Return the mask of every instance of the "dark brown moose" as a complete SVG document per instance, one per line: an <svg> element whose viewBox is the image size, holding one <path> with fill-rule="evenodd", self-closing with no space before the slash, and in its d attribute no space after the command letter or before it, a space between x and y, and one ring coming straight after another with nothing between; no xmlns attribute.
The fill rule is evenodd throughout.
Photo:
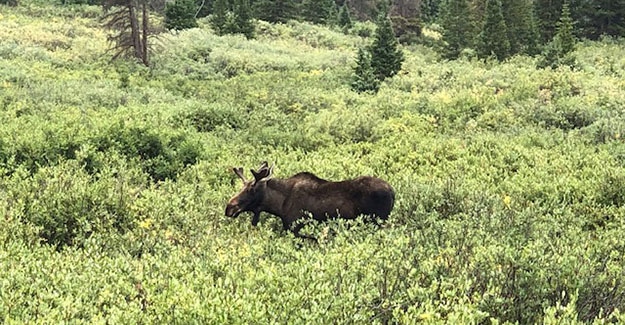
<svg viewBox="0 0 625 325"><path fill-rule="evenodd" d="M250 180L246 180L243 174L243 168L233 168L234 173L243 180L244 185L242 190L228 201L225 211L225 216L236 217L243 212L253 212L252 225L257 226L261 212L267 212L281 218L284 229L291 229L297 237L299 232L303 224L297 221L311 217L316 220L322 221L338 217L348 219L353 219L360 215L370 216L372 221L386 220L393 208L395 196L393 188L385 181L375 177L363 176L350 180L335 182L322 179L309 172L302 172L285 179L272 178L273 166L269 167L265 161L257 171L251 170L254 178Z"/></svg>

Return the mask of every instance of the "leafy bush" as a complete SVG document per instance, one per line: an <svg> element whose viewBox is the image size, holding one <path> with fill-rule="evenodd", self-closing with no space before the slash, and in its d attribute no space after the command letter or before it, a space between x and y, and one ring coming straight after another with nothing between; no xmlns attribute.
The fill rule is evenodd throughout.
<svg viewBox="0 0 625 325"><path fill-rule="evenodd" d="M353 27L350 29L350 33L354 35L356 35L365 38L371 37L374 33L375 25L371 23L355 22Z"/></svg>
<svg viewBox="0 0 625 325"><path fill-rule="evenodd" d="M93 144L98 151L105 152L118 152L130 159L139 159L144 171L155 181L161 181L167 179L175 179L184 168L197 162L201 152L198 144L183 134L165 134L154 131L144 126L126 126L123 122L118 122L94 138Z"/></svg>
<svg viewBox="0 0 625 325"><path fill-rule="evenodd" d="M134 189L132 174L128 173L113 175L111 171L103 171L95 181L74 161L67 161L53 167L45 167L40 169L30 177L26 175L25 170L20 170L9 178L5 184L11 186L7 193L7 199L19 207L16 212L21 217L21 221L38 229L38 233L44 243L50 244L58 249L62 249L67 246L83 246L85 241L95 232L116 232L123 233L133 228L132 217L129 210L129 195Z"/></svg>
<svg viewBox="0 0 625 325"><path fill-rule="evenodd" d="M213 131L221 127L226 127L236 129L243 129L246 127L246 123L241 115L242 112L232 107L226 107L214 105L210 105L207 107L201 107L193 108L189 111L183 112L179 118L181 124L185 124L187 123L194 127L198 132L208 132Z"/></svg>
<svg viewBox="0 0 625 325"><path fill-rule="evenodd" d="M546 127L553 127L565 130L580 129L592 125L595 121L596 117L586 109L573 106L570 106L566 105L558 105L558 107L548 106L541 106L537 108L534 114L533 120L539 123L539 125Z"/></svg>

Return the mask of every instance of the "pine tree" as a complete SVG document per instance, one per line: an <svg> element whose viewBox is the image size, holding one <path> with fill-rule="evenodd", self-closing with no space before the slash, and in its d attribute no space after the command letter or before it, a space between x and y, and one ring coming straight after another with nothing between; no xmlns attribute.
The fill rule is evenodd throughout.
<svg viewBox="0 0 625 325"><path fill-rule="evenodd" d="M555 34L556 25L561 13L563 0L535 0L534 3L536 16L537 16L538 25L541 37L541 44L545 44L552 40Z"/></svg>
<svg viewBox="0 0 625 325"><path fill-rule="evenodd" d="M559 55L564 56L574 51L575 47L576 41L575 37L573 33L573 20L571 16L570 7L568 0L563 3L561 16L559 21L556 26L556 34L554 38L554 42L559 50Z"/></svg>
<svg viewBox="0 0 625 325"><path fill-rule="evenodd" d="M18 0L0 0L0 5L5 5L13 7L15 7L19 4ZM65 4L64 2L63 4Z"/></svg>
<svg viewBox="0 0 625 325"><path fill-rule="evenodd" d="M561 16L556 26L556 33L552 41L545 47L542 58L539 63L539 68L550 67L554 68L560 65L566 65L573 66L575 62L575 59L572 53L575 49L576 39L573 33L573 20L571 17L569 6L569 2L565 1L563 4Z"/></svg>
<svg viewBox="0 0 625 325"><path fill-rule="evenodd" d="M213 3L213 11L212 15L210 19L210 24L217 35L223 35L227 33L228 18L229 8L229 4L228 0L215 0Z"/></svg>
<svg viewBox="0 0 625 325"><path fill-rule="evenodd" d="M198 9L195 16L197 18L203 18L209 16L212 12L212 5L213 1L205 0L195 0L196 5Z"/></svg>
<svg viewBox="0 0 625 325"><path fill-rule="evenodd" d="M442 4L441 11L441 24L443 28L442 39L444 44L442 50L442 56L447 59L457 59L465 48L469 48L473 45L472 41L474 37L473 27L471 23L471 15L467 0L447 0Z"/></svg>
<svg viewBox="0 0 625 325"><path fill-rule="evenodd" d="M576 11L582 11L585 15L584 19L578 19L586 24L580 27L584 29L584 36L593 39L597 39L603 35L607 35L619 37L625 36L625 0L596 0L592 2L592 6L587 6Z"/></svg>
<svg viewBox="0 0 625 325"><path fill-rule="evenodd" d="M507 30L507 37L510 43L510 55L519 53L536 54L538 42L538 31L535 22L532 0L502 0L502 10L505 19Z"/></svg>
<svg viewBox="0 0 625 325"><path fill-rule="evenodd" d="M344 31L345 32L352 27L353 27L353 23L351 19L351 17L348 6L344 3L340 8L339 12L338 23L338 24Z"/></svg>
<svg viewBox="0 0 625 325"><path fill-rule="evenodd" d="M521 47L519 52L530 55L535 55L539 53L540 44L540 33L538 27L538 21L535 12L534 7L531 5L532 1L529 1L529 4L522 18L522 25L526 27L520 33L519 39Z"/></svg>
<svg viewBox="0 0 625 325"><path fill-rule="evenodd" d="M258 0L254 2L255 14L256 18L272 23L284 23L293 18L295 11L295 4L293 0Z"/></svg>
<svg viewBox="0 0 625 325"><path fill-rule="evenodd" d="M195 15L197 9L196 7L195 0L177 0L174 2L166 3L165 10L165 27L170 30L180 30L198 27L198 24Z"/></svg>
<svg viewBox="0 0 625 325"><path fill-rule="evenodd" d="M380 82L376 77L372 66L371 65L371 57L369 52L364 50L365 49L360 48L358 52L356 64L352 78L351 89L359 93L366 92L371 92L375 93L379 90Z"/></svg>
<svg viewBox="0 0 625 325"><path fill-rule="evenodd" d="M253 38L255 29L252 19L251 14L251 10L249 0L235 0L234 14L235 16L234 20L234 24L236 29L236 33L240 33L246 36L247 40Z"/></svg>
<svg viewBox="0 0 625 325"><path fill-rule="evenodd" d="M602 35L619 36L625 36L625 0L571 0L569 3L569 9L572 18L575 23L575 34L579 36L595 40ZM553 39L555 35L564 0L535 0L536 12L540 29L542 43L546 43Z"/></svg>
<svg viewBox="0 0 625 325"><path fill-rule="evenodd" d="M499 61L506 59L510 54L510 43L508 39L507 29L502 10L502 5L500 0L487 0L486 4L485 21L481 32L478 37L477 50L478 57L487 58L493 56Z"/></svg>
<svg viewBox="0 0 625 325"><path fill-rule="evenodd" d="M349 6L351 10L352 17L354 17L358 20L363 21L370 20L374 20L376 16L377 11L376 6L376 2L369 0L348 0L350 1L345 1Z"/></svg>
<svg viewBox="0 0 625 325"><path fill-rule="evenodd" d="M317 24L328 24L333 20L332 16L336 11L336 5L334 0L303 0L301 6L301 11L303 19L311 22Z"/></svg>
<svg viewBox="0 0 625 325"><path fill-rule="evenodd" d="M393 76L400 71L404 58L404 57L394 33L391 23L386 10L381 10L376 23L376 27L373 44L372 44L370 49L371 55L371 64L376 76L380 81Z"/></svg>
<svg viewBox="0 0 625 325"><path fill-rule="evenodd" d="M421 4L421 18L426 22L431 23L436 22L439 16L440 8L443 1L439 0L424 0Z"/></svg>
<svg viewBox="0 0 625 325"><path fill-rule="evenodd" d="M389 16L396 36L400 42L405 44L417 42L422 32L421 10L422 0L393 0L390 9Z"/></svg>

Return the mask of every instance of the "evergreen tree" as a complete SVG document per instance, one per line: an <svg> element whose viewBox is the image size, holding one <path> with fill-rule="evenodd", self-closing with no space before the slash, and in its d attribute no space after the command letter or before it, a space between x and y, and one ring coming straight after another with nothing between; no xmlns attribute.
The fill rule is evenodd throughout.
<svg viewBox="0 0 625 325"><path fill-rule="evenodd" d="M335 12L336 14L336 5L334 0L303 0L301 6L301 14L303 19L311 22L317 24L329 24L333 20L332 17Z"/></svg>
<svg viewBox="0 0 625 325"><path fill-rule="evenodd" d="M347 2L351 10L352 17L354 17L358 20L364 21L367 20L374 20L378 11L376 8L376 2L369 0L350 0Z"/></svg>
<svg viewBox="0 0 625 325"><path fill-rule="evenodd" d="M230 2L232 0L215 0L213 4L213 12L210 21L212 27L218 35L233 34L239 33L244 35L249 39L254 37L254 25L251 16L251 11L249 3L249 0L234 0Z"/></svg>
<svg viewBox="0 0 625 325"><path fill-rule="evenodd" d="M249 0L235 0L234 14L235 16L234 20L234 24L236 29L235 33L240 33L246 36L247 40L253 38L255 29L252 19L251 14L251 10Z"/></svg>
<svg viewBox="0 0 625 325"><path fill-rule="evenodd" d="M329 16L324 23L329 26L334 26L338 25L339 13L340 6L333 0L329 0L331 1Z"/></svg>
<svg viewBox="0 0 625 325"><path fill-rule="evenodd" d="M561 16L559 21L556 26L556 33L553 39L546 47L543 53L543 57L539 63L539 67L550 67L554 68L560 65L566 65L573 66L575 62L575 57L571 54L575 50L576 40L573 34L573 20L571 17L569 6L569 2L565 1L563 4Z"/></svg>
<svg viewBox="0 0 625 325"><path fill-rule="evenodd" d="M18 1L19 0L0 0L0 5L5 5L13 7L15 7L19 4ZM64 2L61 3L65 4Z"/></svg>
<svg viewBox="0 0 625 325"><path fill-rule="evenodd" d="M229 8L229 4L228 0L214 0L213 5L213 11L212 15L210 19L210 24L217 35L223 35L227 33L227 29Z"/></svg>
<svg viewBox="0 0 625 325"><path fill-rule="evenodd" d="M583 12L584 16L578 18L580 27L584 32L583 36L593 39L597 39L603 35L607 35L619 37L625 36L625 0L595 0L588 3L582 8L575 8L577 12ZM575 19L575 13L571 14Z"/></svg>
<svg viewBox="0 0 625 325"><path fill-rule="evenodd" d="M556 24L560 16L562 8L562 4L563 0L535 0L534 3L536 16L537 16L539 31L540 31L541 39L540 43L543 44L547 43L553 38L555 34Z"/></svg>
<svg viewBox="0 0 625 325"><path fill-rule="evenodd" d="M559 21L556 26L556 34L554 38L554 42L559 50L559 54L563 56L570 53L574 51L575 47L576 41L575 37L573 33L573 21L570 10L569 2L565 1L563 4L561 16Z"/></svg>
<svg viewBox="0 0 625 325"><path fill-rule="evenodd" d="M358 52L356 64L352 78L351 89L359 93L366 92L371 92L375 93L379 90L380 82L376 77L374 71L373 67L371 65L371 60L370 53L361 48L360 48Z"/></svg>
<svg viewBox="0 0 625 325"><path fill-rule="evenodd" d="M401 43L415 43L421 35L422 31L421 20L421 8L422 0L393 0L390 9L389 16L396 36Z"/></svg>
<svg viewBox="0 0 625 325"><path fill-rule="evenodd" d="M212 12L212 6L213 0L195 0L196 5L198 9L196 13L196 18L201 18L209 16Z"/></svg>
<svg viewBox="0 0 625 325"><path fill-rule="evenodd" d="M519 51L521 53L532 55L535 55L539 53L540 44L540 33L538 27L538 21L535 12L534 8L532 5L532 1L528 1L527 8L522 17L522 25L526 27L520 32L519 38L521 47Z"/></svg>
<svg viewBox="0 0 625 325"><path fill-rule="evenodd" d="M478 56L482 58L493 56L499 61L506 59L510 54L510 43L508 39L507 27L504 18L502 10L502 5L500 0L487 0L486 4L485 21L481 32L478 37L477 50Z"/></svg>
<svg viewBox="0 0 625 325"><path fill-rule="evenodd" d="M475 27L476 33L479 33L482 25L485 20L486 12L486 4L487 0L468 0L471 16L472 23Z"/></svg>
<svg viewBox="0 0 625 325"><path fill-rule="evenodd" d="M598 39L601 35L620 36L625 36L625 0L571 0L569 3L569 10L576 27L574 33L579 36L591 39ZM536 13L540 30L542 44L552 40L555 35L564 0L535 0Z"/></svg>
<svg viewBox="0 0 625 325"><path fill-rule="evenodd" d="M388 18L387 11L382 9L377 19L374 40L370 50L371 54L371 64L376 76L380 81L393 76L400 71L404 58L393 30L390 19Z"/></svg>
<svg viewBox="0 0 625 325"><path fill-rule="evenodd" d="M447 59L457 59L460 55L463 49L473 47L474 30L471 21L471 14L467 0L447 0L442 4L441 11L441 24L443 28L442 39L444 44L442 50L442 56Z"/></svg>
<svg viewBox="0 0 625 325"><path fill-rule="evenodd" d="M536 27L532 0L502 0L502 7L507 29L507 35L510 45L510 55L519 53L536 54L538 42L538 31Z"/></svg>
<svg viewBox="0 0 625 325"><path fill-rule="evenodd" d="M257 18L271 23L284 23L293 18L295 11L295 4L293 0L257 0L254 4L255 13Z"/></svg>
<svg viewBox="0 0 625 325"><path fill-rule="evenodd" d="M338 24L343 30L345 32L351 28L353 27L353 25L350 14L349 9L345 3L344 5L340 7L338 20Z"/></svg>
<svg viewBox="0 0 625 325"><path fill-rule="evenodd" d="M197 9L196 7L195 0L176 0L175 2L171 2L166 4L165 9L165 27L170 30L180 30L198 27L197 21L195 15Z"/></svg>
<svg viewBox="0 0 625 325"><path fill-rule="evenodd" d="M443 1L441 0L423 0L421 4L421 18L426 22L431 23L436 22L439 16L440 8Z"/></svg>

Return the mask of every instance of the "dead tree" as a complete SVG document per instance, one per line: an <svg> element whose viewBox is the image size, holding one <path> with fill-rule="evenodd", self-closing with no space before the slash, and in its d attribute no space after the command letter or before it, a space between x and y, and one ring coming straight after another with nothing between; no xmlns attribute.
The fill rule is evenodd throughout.
<svg viewBox="0 0 625 325"><path fill-rule="evenodd" d="M145 65L149 65L148 49L149 21L148 0L103 0L103 6L105 13L103 18L105 27L115 32L110 36L108 40L115 44L111 50L114 52L112 60L114 60L122 56L132 56L139 60Z"/></svg>

